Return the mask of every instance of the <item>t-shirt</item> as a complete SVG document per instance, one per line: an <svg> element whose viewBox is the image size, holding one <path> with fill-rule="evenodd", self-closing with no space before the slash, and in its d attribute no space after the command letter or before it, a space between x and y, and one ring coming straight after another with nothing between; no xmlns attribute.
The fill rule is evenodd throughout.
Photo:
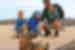
<svg viewBox="0 0 75 50"><path fill-rule="evenodd" d="M25 20L23 19L17 19L16 22L16 32L19 32L20 28L22 27L25 22Z"/></svg>
<svg viewBox="0 0 75 50"><path fill-rule="evenodd" d="M33 18L31 18L28 22L29 31L32 32L37 32L37 26L39 22L39 21Z"/></svg>

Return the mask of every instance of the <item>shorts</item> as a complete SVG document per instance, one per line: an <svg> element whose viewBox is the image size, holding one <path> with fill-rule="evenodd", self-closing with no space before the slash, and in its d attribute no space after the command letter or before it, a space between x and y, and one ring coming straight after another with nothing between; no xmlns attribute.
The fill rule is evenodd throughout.
<svg viewBox="0 0 75 50"><path fill-rule="evenodd" d="M28 32L36 34L38 34L38 29L28 29Z"/></svg>

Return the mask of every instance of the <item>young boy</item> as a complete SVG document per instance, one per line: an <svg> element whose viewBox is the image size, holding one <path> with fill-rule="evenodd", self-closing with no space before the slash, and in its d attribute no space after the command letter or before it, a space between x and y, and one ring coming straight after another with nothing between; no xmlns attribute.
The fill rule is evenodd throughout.
<svg viewBox="0 0 75 50"><path fill-rule="evenodd" d="M21 10L19 10L18 13L18 17L16 21L16 34L17 32L16 37L18 38L20 34L20 29L23 25L25 23L24 16L24 12Z"/></svg>
<svg viewBox="0 0 75 50"><path fill-rule="evenodd" d="M37 28L40 21L40 17L41 15L39 11L35 11L31 18L29 19L28 24L29 31L31 34L31 38L33 39L37 38L38 34L39 36L38 28ZM36 49L37 47L36 46L38 45L33 43L35 42L32 42L32 46L31 50L38 50ZM38 41L37 40L37 42L38 42Z"/></svg>
<svg viewBox="0 0 75 50"><path fill-rule="evenodd" d="M41 16L39 11L35 11L33 15L28 22L28 26L29 32L31 32L33 37L38 35L38 31L37 27L40 21L40 16Z"/></svg>

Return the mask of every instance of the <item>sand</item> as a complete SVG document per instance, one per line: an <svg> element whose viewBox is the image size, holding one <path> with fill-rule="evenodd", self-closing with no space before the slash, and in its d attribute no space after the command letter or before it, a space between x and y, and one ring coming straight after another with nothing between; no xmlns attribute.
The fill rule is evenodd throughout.
<svg viewBox="0 0 75 50"><path fill-rule="evenodd" d="M18 49L17 40L16 39L12 39L12 36L14 32L13 31L13 27L10 25L0 25L0 50L17 50Z"/></svg>
<svg viewBox="0 0 75 50"><path fill-rule="evenodd" d="M14 33L14 30L13 27L14 29L13 25L0 25L0 50L18 50L18 41L16 39L12 39L11 37ZM69 27L64 27L64 31L62 31L60 32L60 36L56 38L50 37L49 36L49 40L50 48L48 49L54 50L54 48L56 48L57 46L57 48L64 45L64 44L68 43L73 40L75 40L75 26L69 26L71 27L67 26Z"/></svg>

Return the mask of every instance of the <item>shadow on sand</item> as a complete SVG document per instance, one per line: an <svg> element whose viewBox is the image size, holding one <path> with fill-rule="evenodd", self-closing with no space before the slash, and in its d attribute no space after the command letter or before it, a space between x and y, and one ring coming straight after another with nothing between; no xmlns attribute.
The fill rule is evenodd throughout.
<svg viewBox="0 0 75 50"><path fill-rule="evenodd" d="M72 40L70 43L66 44L65 45L61 47L56 49L57 50L75 50L75 40Z"/></svg>

